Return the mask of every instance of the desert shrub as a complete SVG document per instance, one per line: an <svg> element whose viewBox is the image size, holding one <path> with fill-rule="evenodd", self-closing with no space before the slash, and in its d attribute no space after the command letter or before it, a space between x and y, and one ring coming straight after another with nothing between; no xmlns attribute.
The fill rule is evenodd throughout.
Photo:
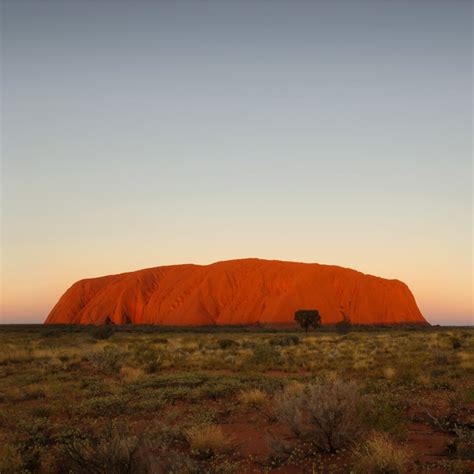
<svg viewBox="0 0 474 474"><path fill-rule="evenodd" d="M42 406L38 406L31 409L31 412L30 412L33 417L42 418L49 418L51 415L51 410L47 407Z"/></svg>
<svg viewBox="0 0 474 474"><path fill-rule="evenodd" d="M449 450L451 455L457 458L464 459L474 459L474 431L468 429L464 427L462 428L456 428L454 431L456 436L449 446Z"/></svg>
<svg viewBox="0 0 474 474"><path fill-rule="evenodd" d="M460 349L462 346L461 340L457 337L453 337L451 341L452 343L452 348L456 350L456 349Z"/></svg>
<svg viewBox="0 0 474 474"><path fill-rule="evenodd" d="M263 343L259 343L261 344L257 344L253 350L253 352L248 361L251 366L270 366L275 365L280 363L281 359L279 351L273 346Z"/></svg>
<svg viewBox="0 0 474 474"><path fill-rule="evenodd" d="M154 425L152 434L153 440L164 446L185 447L188 443L188 437L185 428L173 418L176 413L170 412L167 416L165 413L164 419Z"/></svg>
<svg viewBox="0 0 474 474"><path fill-rule="evenodd" d="M363 446L356 451L356 472L376 474L396 474L405 472L406 466L409 459L408 451L403 447L393 442L386 434L374 433Z"/></svg>
<svg viewBox="0 0 474 474"><path fill-rule="evenodd" d="M81 409L84 414L94 416L115 416L123 413L127 408L127 400L117 395L108 395L104 396L99 396L87 399L82 402Z"/></svg>
<svg viewBox="0 0 474 474"><path fill-rule="evenodd" d="M80 388L87 391L88 398L98 396L109 395L111 394L110 390L110 386L105 383L103 379L85 378L81 383Z"/></svg>
<svg viewBox="0 0 474 474"><path fill-rule="evenodd" d="M23 468L23 472L38 472L41 465L41 460L45 452L50 449L55 443L54 428L48 419L41 418L22 417L18 419L16 428L18 436L15 440L13 447L17 455L13 453L15 459L20 457Z"/></svg>
<svg viewBox="0 0 474 474"><path fill-rule="evenodd" d="M396 377L397 373L396 369L392 367L385 367L383 370L383 374L386 379L391 380L392 380Z"/></svg>
<svg viewBox="0 0 474 474"><path fill-rule="evenodd" d="M435 390L441 390L450 391L454 390L454 386L453 385L450 381L445 378L437 380L436 380L431 384L431 388Z"/></svg>
<svg viewBox="0 0 474 474"><path fill-rule="evenodd" d="M281 347L298 345L300 343L300 339L298 336L294 335L289 335L291 336L286 336L276 337L270 340L270 344L274 346L281 346Z"/></svg>
<svg viewBox="0 0 474 474"><path fill-rule="evenodd" d="M292 380L294 381L289 382L284 388L284 392L286 396L291 397L297 397L302 395L306 387L304 383L297 381Z"/></svg>
<svg viewBox="0 0 474 474"><path fill-rule="evenodd" d="M231 348L235 348L239 347L239 343L236 341L232 339L219 339L217 342L218 346L223 350Z"/></svg>
<svg viewBox="0 0 474 474"><path fill-rule="evenodd" d="M286 388L280 393L275 396L274 401L274 412L277 419L288 425L297 436L303 435L304 421L304 412L307 395L307 387L305 386L304 390L298 393L289 393Z"/></svg>
<svg viewBox="0 0 474 474"><path fill-rule="evenodd" d="M104 474L108 473L119 474L125 474L140 471L140 460L138 455L139 443L139 439L133 435L124 427L110 424L95 434L92 430L87 432L74 432L63 440L64 452L70 461L74 469L73 472L97 474Z"/></svg>
<svg viewBox="0 0 474 474"><path fill-rule="evenodd" d="M216 411L215 409L207 409L203 408L195 413L195 415L193 418L193 424L197 425L210 424L214 424L218 423L221 414L227 413L229 414L233 409L233 407L225 407L223 412Z"/></svg>
<svg viewBox="0 0 474 474"><path fill-rule="evenodd" d="M40 331L40 333L41 337L45 338L49 338L54 337L57 335L58 335L58 331L55 329L51 328L47 328Z"/></svg>
<svg viewBox="0 0 474 474"><path fill-rule="evenodd" d="M374 430L389 433L395 436L402 436L405 431L405 420L404 413L406 408L406 404L399 400L386 394L381 394L367 398L363 411L363 416L367 424Z"/></svg>
<svg viewBox="0 0 474 474"><path fill-rule="evenodd" d="M336 333L340 334L347 334L351 331L352 327L352 325L349 320L345 319L335 324Z"/></svg>
<svg viewBox="0 0 474 474"><path fill-rule="evenodd" d="M144 389L148 388L155 389L164 389L178 387L182 387L188 390L201 385L210 380L225 379L222 377L211 377L205 374L197 373L187 373L183 374L179 373L171 373L173 374L157 375L131 384L130 388L134 390L136 394L137 394Z"/></svg>
<svg viewBox="0 0 474 474"><path fill-rule="evenodd" d="M303 391L285 391L275 397L275 413L278 419L287 424L298 437L305 441L313 443L319 450L330 452L334 452L351 444L361 432L363 427L359 412L359 396L357 386L353 383L337 379L329 381L318 381L305 387Z"/></svg>
<svg viewBox="0 0 474 474"><path fill-rule="evenodd" d="M474 384L472 385L470 385L463 390L462 393L462 397L464 402L466 403L470 403L474 404Z"/></svg>
<svg viewBox="0 0 474 474"><path fill-rule="evenodd" d="M258 408L265 404L268 398L266 393L261 390L257 389L251 389L240 392L238 399L242 405L252 408Z"/></svg>
<svg viewBox="0 0 474 474"><path fill-rule="evenodd" d="M113 326L109 325L104 325L100 326L96 326L91 329L91 334L94 339L103 340L110 338L115 332L115 328Z"/></svg>
<svg viewBox="0 0 474 474"><path fill-rule="evenodd" d="M226 453L231 447L230 441L219 426L215 425L202 425L190 428L186 431L186 435L193 454L202 459L210 458L218 454Z"/></svg>
<svg viewBox="0 0 474 474"><path fill-rule="evenodd" d="M46 398L46 393L44 389L40 386L38 385L31 385L23 389L23 397L22 395L23 400L37 400Z"/></svg>
<svg viewBox="0 0 474 474"><path fill-rule="evenodd" d="M155 348L151 346L145 345L137 348L135 352L135 358L140 364L144 366L144 370L148 373L152 373L156 372L161 368L163 359L163 353Z"/></svg>
<svg viewBox="0 0 474 474"><path fill-rule="evenodd" d="M186 398L191 401L197 401L204 398L217 399L231 395L238 391L241 386L239 379L228 378L212 379L206 382L201 386L196 388L189 393L188 393Z"/></svg>
<svg viewBox="0 0 474 474"><path fill-rule="evenodd" d="M247 349L253 349L258 345L253 341L244 340L242 343L242 348Z"/></svg>
<svg viewBox="0 0 474 474"><path fill-rule="evenodd" d="M137 413L141 414L148 413L156 413L165 406L165 402L162 398L154 396L148 398L131 400L126 407L127 411L131 413Z"/></svg>
<svg viewBox="0 0 474 474"><path fill-rule="evenodd" d="M405 386L413 386L417 384L419 380L419 377L422 372L421 368L415 361L411 361L411 364L407 361L400 361L397 368L396 380L398 384Z"/></svg>
<svg viewBox="0 0 474 474"><path fill-rule="evenodd" d="M24 471L24 464L21 455L15 446L10 444L4 443L0 450L0 473L19 473Z"/></svg>
<svg viewBox="0 0 474 474"><path fill-rule="evenodd" d="M120 349L115 346L106 346L100 351L90 353L87 358L92 365L96 368L105 372L118 372L122 366L122 362L124 357L124 353Z"/></svg>
<svg viewBox="0 0 474 474"><path fill-rule="evenodd" d="M448 364L449 360L447 355L441 352L436 352L433 357L433 363L439 365L443 365Z"/></svg>
<svg viewBox="0 0 474 474"><path fill-rule="evenodd" d="M215 399L232 395L242 389L243 382L241 378L236 376L209 376L205 374L193 373L189 374L170 374L152 377L127 384L127 392L136 396L140 396L145 389L160 389L159 396L163 399L169 402L181 399L196 402L206 398L211 398ZM266 390L270 383L274 383L274 380L261 387ZM255 381L254 386L258 384Z"/></svg>
<svg viewBox="0 0 474 474"><path fill-rule="evenodd" d="M180 474L197 473L201 472L196 462L189 457L186 453L167 448L165 452L157 454L155 449L148 450L141 456L143 460L143 473L155 473Z"/></svg>
<svg viewBox="0 0 474 474"><path fill-rule="evenodd" d="M122 379L127 383L133 382L142 378L144 374L144 369L126 366L120 369L120 374Z"/></svg>

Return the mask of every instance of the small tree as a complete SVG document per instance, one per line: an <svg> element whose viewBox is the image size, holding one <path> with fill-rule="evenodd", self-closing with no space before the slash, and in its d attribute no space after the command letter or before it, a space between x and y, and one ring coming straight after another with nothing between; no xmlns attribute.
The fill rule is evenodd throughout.
<svg viewBox="0 0 474 474"><path fill-rule="evenodd" d="M315 329L321 326L321 317L318 310L299 310L295 312L295 319L306 332L311 327Z"/></svg>

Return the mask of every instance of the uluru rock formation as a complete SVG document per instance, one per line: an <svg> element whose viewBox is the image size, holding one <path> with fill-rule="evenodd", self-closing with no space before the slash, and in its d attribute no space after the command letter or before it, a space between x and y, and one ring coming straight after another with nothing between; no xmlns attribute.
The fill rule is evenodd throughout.
<svg viewBox="0 0 474 474"><path fill-rule="evenodd" d="M156 267L133 272L80 280L71 286L53 308L45 322L49 324L123 324L127 323L181 326L188 325L245 325L257 323L293 323L295 310L310 308L319 309L323 324L334 324L346 317L354 324L427 324L407 286L402 281L385 279L336 266L255 259L242 259L214 263L209 265L188 264Z"/></svg>
<svg viewBox="0 0 474 474"><path fill-rule="evenodd" d="M399 280L388 280L346 268L309 263L284 262L276 260L244 259L219 262L208 265L175 265L144 269L133 272L81 280L73 284L59 300L45 321L46 324L124 324L128 323L179 326L223 324L293 323L295 310L310 308L319 309L323 324L334 324L346 317L354 324L381 324L414 323L427 324L407 286Z"/></svg>

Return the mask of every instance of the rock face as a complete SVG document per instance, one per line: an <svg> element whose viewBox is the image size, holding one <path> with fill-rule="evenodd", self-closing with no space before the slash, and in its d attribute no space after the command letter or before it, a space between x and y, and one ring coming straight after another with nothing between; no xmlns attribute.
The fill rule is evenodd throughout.
<svg viewBox="0 0 474 474"><path fill-rule="evenodd" d="M128 323L182 326L187 325L244 325L258 323L293 323L294 314L297 309L319 309L323 324L335 324L347 316L353 324L386 324L409 323L427 324L419 309L409 288L401 281L384 279L337 266L253 259L243 259L219 262L205 266L189 264L157 267L128 273L81 280L72 285L60 299L46 319L45 324L123 324Z"/></svg>

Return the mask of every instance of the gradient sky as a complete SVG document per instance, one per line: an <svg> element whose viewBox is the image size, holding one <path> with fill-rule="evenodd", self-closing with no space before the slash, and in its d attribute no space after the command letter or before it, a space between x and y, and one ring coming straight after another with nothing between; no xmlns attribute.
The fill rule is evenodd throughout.
<svg viewBox="0 0 474 474"><path fill-rule="evenodd" d="M77 279L172 263L205 263L232 258L255 257L337 264L384 277L401 279L410 286L425 317L434 324L473 324L472 231L472 3L468 1L243 1L138 1L1 1L2 148L2 304L0 322L42 322L60 295Z"/></svg>

